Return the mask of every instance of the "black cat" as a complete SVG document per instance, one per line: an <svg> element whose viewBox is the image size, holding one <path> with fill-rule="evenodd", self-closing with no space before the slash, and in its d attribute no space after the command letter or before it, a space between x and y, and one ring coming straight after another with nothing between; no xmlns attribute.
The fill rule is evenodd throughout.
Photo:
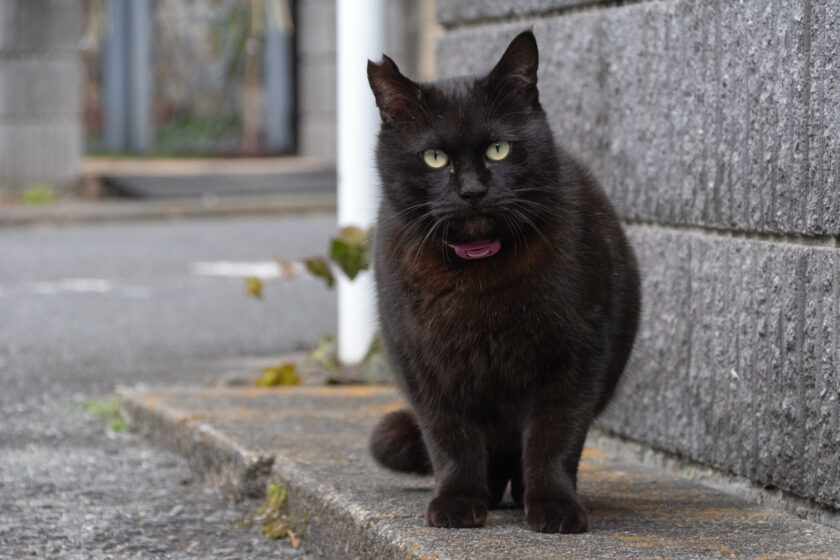
<svg viewBox="0 0 840 560"><path fill-rule="evenodd" d="M384 190L376 229L375 268L383 342L395 377L412 408L385 415L372 434L372 455L384 466L403 472L434 473L437 488L426 512L429 524L441 527L472 527L484 524L488 508L499 504L510 480L513 502L524 507L529 527L540 532L584 532L588 518L576 495L577 469L588 427L611 397L631 351L640 309L639 279L635 259L609 202L589 173L556 146L537 94L538 49L531 31L518 34L488 76L418 84L403 76L390 58L368 63L368 75L382 119L376 156Z"/></svg>

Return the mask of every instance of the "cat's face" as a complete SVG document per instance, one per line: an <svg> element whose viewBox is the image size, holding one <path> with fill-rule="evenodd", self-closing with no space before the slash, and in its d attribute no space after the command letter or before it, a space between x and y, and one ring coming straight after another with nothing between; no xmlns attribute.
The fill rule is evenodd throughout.
<svg viewBox="0 0 840 560"><path fill-rule="evenodd" d="M550 129L539 103L536 85L538 53L534 35L527 31L514 39L498 63L488 75L477 79L463 79L418 84L401 75L395 64L386 56L380 64L368 63L368 75L382 119L377 158L385 196L392 209L407 223L414 223L419 234L440 239L450 244L461 244L484 239L516 239L550 217L557 183L557 156Z"/></svg>

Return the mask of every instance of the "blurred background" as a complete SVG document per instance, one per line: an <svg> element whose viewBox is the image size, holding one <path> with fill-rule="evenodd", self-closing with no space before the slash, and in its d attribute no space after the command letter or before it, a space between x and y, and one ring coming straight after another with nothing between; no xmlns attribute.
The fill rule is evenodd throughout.
<svg viewBox="0 0 840 560"><path fill-rule="evenodd" d="M23 198L58 196L187 196L210 193L239 194L293 189L330 189L336 160L336 2L328 0L4 0L0 6L2 53L0 57L0 153L0 201L10 204ZM384 48L407 74L425 80L433 77L434 38L437 32L433 1L384 0ZM207 176L220 166L195 159L262 157L259 167L227 169L237 179L220 182ZM156 158L191 158L190 163L180 167ZM277 177L293 170L298 176Z"/></svg>
<svg viewBox="0 0 840 560"><path fill-rule="evenodd" d="M142 380L173 382L213 381L231 370L257 371L275 355L314 347L322 335L335 336L342 315L351 333L359 336L349 360L360 361L373 339L372 285L365 271L353 286L339 277L339 290L356 290L342 297L302 272L304 259L325 254L340 225L370 225L376 196L372 140L379 119L366 80L366 60L388 52L407 75L426 81L434 76L434 43L439 32L433 1L391 0L339 3L327 0L1 0L0 9L0 373L9 399L49 391L110 392L117 383ZM366 189L366 195L354 191L342 214L338 185L339 90L358 92L346 115L365 115L367 131L349 123L345 158L359 163L361 174L345 169L345 183ZM273 281L261 302L242 295L246 280ZM353 52L345 75L354 82L338 86L340 54L364 44L369 52ZM338 48L340 5L350 19L344 50ZM337 313L337 299L360 305Z"/></svg>
<svg viewBox="0 0 840 560"><path fill-rule="evenodd" d="M252 506L233 505L195 483L182 461L126 433L112 395L116 384L201 385L252 383L269 367L318 347L330 358L336 354L338 292L305 272L304 260L327 252L339 224L338 90L357 92L349 116L364 116L368 130L345 126L359 155L345 152L372 176L372 138L379 119L366 80L366 60L388 52L411 77L431 79L436 26L432 0L371 0L0 0L0 419L0 554L61 557L61 550L134 551L146 558L168 550L188 550L196 558L295 556L256 534L230 529ZM369 225L375 182L344 172L349 183L367 187L366 207L346 206L345 224ZM363 303L355 318L354 332L366 331L355 356L366 353L374 326L361 330L358 313L371 313L372 286L359 278L357 295L343 300ZM339 88L339 59L364 43L369 51L356 53L347 68L354 85ZM357 22L345 27L346 48L339 49L338 5ZM249 280L267 284L258 295Z"/></svg>

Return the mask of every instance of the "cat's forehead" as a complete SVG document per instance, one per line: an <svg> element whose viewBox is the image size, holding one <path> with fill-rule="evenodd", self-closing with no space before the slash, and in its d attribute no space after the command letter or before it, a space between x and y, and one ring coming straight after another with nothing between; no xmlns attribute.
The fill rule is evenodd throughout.
<svg viewBox="0 0 840 560"><path fill-rule="evenodd" d="M484 136L493 134L505 126L503 115L495 114L488 105L488 100L482 80L469 78L451 78L424 85L424 104L428 112L430 129L429 133L439 138L455 142L463 141L471 136Z"/></svg>
<svg viewBox="0 0 840 560"><path fill-rule="evenodd" d="M480 90L480 85L478 80L466 78L451 78L437 81L425 86L424 96L427 107L438 113L443 114L448 117L467 117L470 109L476 109L478 104L482 102L484 96Z"/></svg>

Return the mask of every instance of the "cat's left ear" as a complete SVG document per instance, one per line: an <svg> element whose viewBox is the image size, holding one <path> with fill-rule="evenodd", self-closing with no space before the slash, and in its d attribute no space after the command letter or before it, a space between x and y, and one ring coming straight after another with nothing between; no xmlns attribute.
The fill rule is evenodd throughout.
<svg viewBox="0 0 840 560"><path fill-rule="evenodd" d="M418 112L422 94L419 85L402 75L393 60L384 54L382 62L377 64L369 60L367 67L368 78L383 122L391 124L414 121Z"/></svg>
<svg viewBox="0 0 840 560"><path fill-rule="evenodd" d="M520 102L525 105L530 105L538 102L537 77L538 61L539 57L537 43L532 31L528 30L516 36L509 45L499 61L487 77L487 81L493 90L497 87L516 93Z"/></svg>

